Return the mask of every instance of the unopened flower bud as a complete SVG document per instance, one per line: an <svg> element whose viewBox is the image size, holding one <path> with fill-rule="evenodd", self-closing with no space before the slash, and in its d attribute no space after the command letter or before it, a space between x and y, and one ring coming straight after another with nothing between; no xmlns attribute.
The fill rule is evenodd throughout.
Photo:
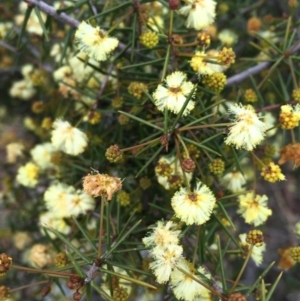
<svg viewBox="0 0 300 301"><path fill-rule="evenodd" d="M178 9L179 5L179 0L169 0L169 7L171 10L175 10Z"/></svg>
<svg viewBox="0 0 300 301"><path fill-rule="evenodd" d="M258 230L252 230L251 232L250 230L246 238L246 242L257 247L261 246L263 244L264 240L264 239L262 231Z"/></svg>
<svg viewBox="0 0 300 301"><path fill-rule="evenodd" d="M290 250L290 254L294 261L299 262L300 262L300 247L292 247Z"/></svg>
<svg viewBox="0 0 300 301"><path fill-rule="evenodd" d="M111 145L106 151L105 156L109 162L114 163L120 162L123 158L123 152L121 151L120 150L118 145L116 143L115 145Z"/></svg>
<svg viewBox="0 0 300 301"><path fill-rule="evenodd" d="M5 253L1 253L3 254L0 254L0 277L6 276L5 275L8 270L9 270L10 266L12 263L12 258L6 254Z"/></svg>
<svg viewBox="0 0 300 301"><path fill-rule="evenodd" d="M181 164L182 170L188 173L189 173L193 172L196 166L195 162L191 159L190 158L186 158L185 160L184 158Z"/></svg>
<svg viewBox="0 0 300 301"><path fill-rule="evenodd" d="M228 301L247 301L247 300L245 296L238 292L239 293L235 293L231 294L230 295L228 299Z"/></svg>

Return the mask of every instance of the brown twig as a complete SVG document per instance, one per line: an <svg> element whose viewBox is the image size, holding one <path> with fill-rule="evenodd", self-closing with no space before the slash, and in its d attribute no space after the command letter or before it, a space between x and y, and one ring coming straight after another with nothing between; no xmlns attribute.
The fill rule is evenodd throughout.
<svg viewBox="0 0 300 301"><path fill-rule="evenodd" d="M268 68L271 64L271 62L264 62L262 63L261 63L256 66L250 68L235 75L228 78L226 84L226 86L231 86L239 83L246 79L246 78L250 76L258 73ZM293 45L291 46L289 50L285 51L286 56L289 56L300 50L300 41L298 41Z"/></svg>
<svg viewBox="0 0 300 301"><path fill-rule="evenodd" d="M63 12L61 13L57 13L57 10L53 7L49 5L42 1L36 0L22 0L25 2L29 4L34 5L40 9L40 10L58 20L75 28L79 26L80 22L67 15L67 14Z"/></svg>

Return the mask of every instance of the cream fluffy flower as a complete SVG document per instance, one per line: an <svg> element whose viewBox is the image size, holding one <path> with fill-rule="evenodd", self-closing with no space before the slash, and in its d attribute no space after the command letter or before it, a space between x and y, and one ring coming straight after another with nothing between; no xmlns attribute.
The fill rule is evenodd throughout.
<svg viewBox="0 0 300 301"><path fill-rule="evenodd" d="M164 111L165 108L176 114L178 114L182 108L187 98L192 91L194 87L192 83L186 80L186 74L180 71L176 71L166 77L165 82L166 88L163 84L158 85L157 89L153 94L153 98L157 107L159 111ZM183 113L184 116L190 113L193 109L195 105L194 101L190 100L187 105ZM194 92L191 98L196 97Z"/></svg>
<svg viewBox="0 0 300 301"><path fill-rule="evenodd" d="M39 172L39 167L33 163L32 162L28 162L28 163L18 169L18 173L16 177L16 180L21 184L24 186L29 187L34 187L36 186L38 182Z"/></svg>
<svg viewBox="0 0 300 301"><path fill-rule="evenodd" d="M27 100L34 96L35 92L36 94L36 90L34 87L32 82L26 79L22 79L24 80L17 81L13 83L9 91L10 96L22 99L23 100Z"/></svg>
<svg viewBox="0 0 300 301"><path fill-rule="evenodd" d="M80 190L75 191L74 186L69 186L63 183L54 183L45 191L44 196L44 200L47 208L52 214L56 218L61 218L73 216L77 216L85 213L89 210L93 210L95 206L95 202L93 198Z"/></svg>
<svg viewBox="0 0 300 301"><path fill-rule="evenodd" d="M53 124L54 129L52 132L51 142L54 147L70 155L74 155L75 156L80 154L86 149L88 139L85 133L76 128L71 126L69 122L61 120L62 119L57 119Z"/></svg>
<svg viewBox="0 0 300 301"><path fill-rule="evenodd" d="M54 183L45 191L44 195L44 199L46 207L53 215L53 217L57 218L61 218L69 216L70 203L71 203L73 192L74 194L74 188L63 183Z"/></svg>
<svg viewBox="0 0 300 301"><path fill-rule="evenodd" d="M164 283L168 281L171 275L171 273L174 267L181 258L182 260L182 255L183 249L181 246L172 244L165 248L156 248L151 251L151 254L155 260L149 265L150 269L152 270L156 277L157 282L160 283Z"/></svg>
<svg viewBox="0 0 300 301"><path fill-rule="evenodd" d="M51 245L38 244L34 244L36 245L33 245L29 253L29 261L31 265L35 267L42 268L49 265L53 264L53 252L50 246Z"/></svg>
<svg viewBox="0 0 300 301"><path fill-rule="evenodd" d="M157 178L158 183L162 186L167 190L169 190L174 187L171 185L174 180L178 181L179 179L180 183L184 182L183 172L179 161L174 155L170 156L162 156L159 160L156 167L155 166L155 171ZM192 178L192 173L186 173L185 175L187 179L188 182L190 182ZM164 167L169 169L169 171L168 175L166 175L163 169Z"/></svg>
<svg viewBox="0 0 300 301"><path fill-rule="evenodd" d="M230 131L228 136L225 140L225 143L229 145L234 145L238 149L242 148L247 150L251 151L259 144L264 140L266 128L265 123L261 121L255 112L251 108L236 104L235 106L231 107L230 112L235 115L235 119L232 125L229 130Z"/></svg>
<svg viewBox="0 0 300 301"><path fill-rule="evenodd" d="M253 191L244 195L240 195L238 199L239 199L239 208L237 212L242 215L245 220L246 223L253 224L255 227L260 225L263 224L272 213L272 210L267 207L267 203L268 197L265 195L261 196L259 195L255 195Z"/></svg>
<svg viewBox="0 0 300 301"><path fill-rule="evenodd" d="M221 42L227 46L230 46L236 43L238 38L238 36L232 31L228 29L224 29L218 34L218 38Z"/></svg>
<svg viewBox="0 0 300 301"><path fill-rule="evenodd" d="M177 224L171 221L158 221L155 225L150 227L151 229L152 227L152 233L148 236L144 237L142 241L148 247L150 246L164 248L171 244L178 244L179 242L179 236L181 232L180 230L174 230L175 227L176 229Z"/></svg>
<svg viewBox="0 0 300 301"><path fill-rule="evenodd" d="M17 142L13 142L6 145L7 161L9 163L15 163L18 157L22 157L23 156L24 146L22 143Z"/></svg>
<svg viewBox="0 0 300 301"><path fill-rule="evenodd" d="M238 171L233 171L226 174L226 175L222 177L221 181L221 185L226 189L234 193L239 192L244 190L246 189L242 186L246 183L246 181L243 175Z"/></svg>
<svg viewBox="0 0 300 301"><path fill-rule="evenodd" d="M63 218L58 218L50 211L42 213L41 213L39 217L39 222L40 232L43 234L47 233L51 238L56 238L56 236L53 232L45 230L45 228L51 228L63 234L67 234L70 232L71 228L65 221Z"/></svg>
<svg viewBox="0 0 300 301"><path fill-rule="evenodd" d="M182 187L180 190L175 193L171 200L171 205L174 210L177 217L188 225L195 224L199 225L204 223L209 219L216 201L215 197L209 188L205 185L198 181L198 182L194 191L189 193L187 189Z"/></svg>
<svg viewBox="0 0 300 301"><path fill-rule="evenodd" d="M257 266L258 266L262 263L263 259L263 253L266 249L266 244L263 242L261 246L256 246L254 245L252 250L251 257ZM250 244L246 242L247 235L245 232L244 234L240 234L239 237L241 241L240 243L242 247L243 248L247 250L245 251L249 250L250 246L251 246Z"/></svg>
<svg viewBox="0 0 300 301"><path fill-rule="evenodd" d="M72 196L71 201L69 205L70 208L69 213L70 216L77 216L81 214L85 214L87 211L94 210L95 206L95 202L94 198L88 195L84 192L80 190L77 190Z"/></svg>
<svg viewBox="0 0 300 301"><path fill-rule="evenodd" d="M200 267L196 270L191 263L183 259L176 266L173 271L171 275L171 287L177 299L181 300L182 299L188 301L196 301L199 296L203 297L210 296L209 291L203 286L176 268L177 266L193 276L203 282L203 278L202 280L197 273L198 272L203 275L207 278L211 278L209 274L205 272L204 268Z"/></svg>
<svg viewBox="0 0 300 301"><path fill-rule="evenodd" d="M215 71L211 66L211 65L214 65L205 61L206 55L203 51L196 51L190 62L190 65L195 72L199 74L197 75L210 75L216 72Z"/></svg>
<svg viewBox="0 0 300 301"><path fill-rule="evenodd" d="M179 13L184 15L188 15L186 22L186 27L189 28L195 28L196 30L200 30L212 24L216 15L215 8L216 10L216 2L212 0L183 0L185 1L187 5L183 7L179 10Z"/></svg>
<svg viewBox="0 0 300 301"><path fill-rule="evenodd" d="M33 160L42 170L49 168L54 167L54 165L51 160L52 160L52 156L56 151L56 150L53 145L49 142L41 144L37 144L30 152Z"/></svg>
<svg viewBox="0 0 300 301"><path fill-rule="evenodd" d="M98 61L103 61L107 60L111 52L117 47L119 42L116 38L110 37L104 32L106 31L101 30L98 26L94 28L89 24L83 21L79 26L75 34L75 42L80 50L88 55Z"/></svg>

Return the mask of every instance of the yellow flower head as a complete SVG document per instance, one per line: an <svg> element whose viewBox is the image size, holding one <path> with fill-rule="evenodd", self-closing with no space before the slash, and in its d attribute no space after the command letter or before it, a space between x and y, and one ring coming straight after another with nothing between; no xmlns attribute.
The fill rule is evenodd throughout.
<svg viewBox="0 0 300 301"><path fill-rule="evenodd" d="M298 103L294 108L290 105L285 105L281 106L281 112L279 118L280 123L282 128L285 129L292 129L299 125L300 117L300 106Z"/></svg>
<svg viewBox="0 0 300 301"><path fill-rule="evenodd" d="M281 180L285 180L285 176L282 173L280 167L272 162L268 164L269 165L262 168L261 174L264 179L269 182L274 183Z"/></svg>
<svg viewBox="0 0 300 301"><path fill-rule="evenodd" d="M192 279L175 267L171 275L171 287L175 295L178 300L182 300L191 301L197 300L200 296L202 301L207 299L204 297L209 297L209 290L207 289L199 283ZM191 263L184 259L176 265L177 266L185 271L189 274L196 278L197 278L201 281L204 281L198 276L197 272L203 275L207 278L211 278L210 274L207 273L203 267L199 267L197 270Z"/></svg>
<svg viewBox="0 0 300 301"><path fill-rule="evenodd" d="M16 178L18 182L24 186L29 187L35 187L38 182L39 172L39 167L33 163L31 162L29 162L25 165L20 167Z"/></svg>
<svg viewBox="0 0 300 301"><path fill-rule="evenodd" d="M264 242L259 246L254 245L252 249L251 256L251 257L257 266L258 266L262 263L263 259L263 253L266 249L266 245ZM244 234L240 234L239 237L241 241L240 244L243 249L247 252L249 251L251 245L247 242L246 241L247 235L245 232Z"/></svg>
<svg viewBox="0 0 300 301"><path fill-rule="evenodd" d="M240 195L239 198L239 206L238 213L242 215L242 216L245 220L245 222L249 224L253 224L255 227L260 225L264 223L268 217L272 214L272 210L267 207L267 203L268 197L265 195L261 196L259 195L255 195L253 191L244 195Z"/></svg>

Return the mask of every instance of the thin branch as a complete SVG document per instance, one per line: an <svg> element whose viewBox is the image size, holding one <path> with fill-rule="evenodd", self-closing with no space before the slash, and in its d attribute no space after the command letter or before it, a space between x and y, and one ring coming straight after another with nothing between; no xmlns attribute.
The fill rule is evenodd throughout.
<svg viewBox="0 0 300 301"><path fill-rule="evenodd" d="M53 7L42 1L36 0L22 0L25 2L29 4L35 5L37 7L43 12L64 23L76 28L79 26L80 22L77 20L69 16L65 13L57 13L57 10ZM127 47L127 46L120 42L119 41L118 48L118 49L123 50ZM130 53L132 48L128 48L126 52ZM141 56L141 55L137 53L137 55Z"/></svg>
<svg viewBox="0 0 300 301"><path fill-rule="evenodd" d="M76 28L79 26L80 22L75 19L72 18L65 13L64 12L60 13L57 13L57 10L53 7L49 5L42 1L36 0L22 0L25 2L29 4L35 5L37 7L42 11L47 14L60 21L71 26Z"/></svg>
<svg viewBox="0 0 300 301"><path fill-rule="evenodd" d="M248 77L255 74L259 73L264 70L268 68L271 64L271 62L265 62L261 63L256 66L250 68L240 73L230 77L227 79L226 86L231 86L239 83L246 79ZM291 55L300 50L300 41L298 41L293 45L292 45L290 49L284 52L287 54L287 58L290 54Z"/></svg>
<svg viewBox="0 0 300 301"><path fill-rule="evenodd" d="M250 68L240 73L230 77L227 79L226 86L231 86L239 83L246 79L248 77L255 74L259 73L269 67L272 64L269 62L264 62L262 63L261 63L256 66Z"/></svg>

